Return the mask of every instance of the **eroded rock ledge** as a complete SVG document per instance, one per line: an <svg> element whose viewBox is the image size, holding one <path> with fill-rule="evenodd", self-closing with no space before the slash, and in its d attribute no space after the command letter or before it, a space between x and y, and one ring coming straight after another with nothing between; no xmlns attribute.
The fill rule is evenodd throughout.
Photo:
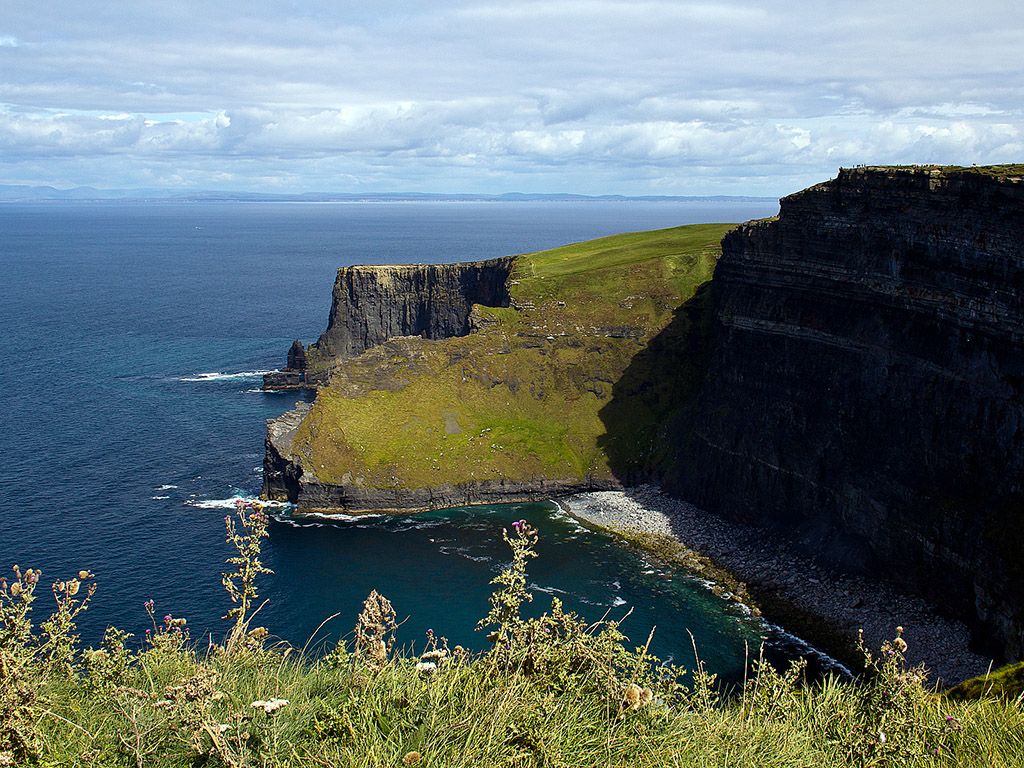
<svg viewBox="0 0 1024 768"><path fill-rule="evenodd" d="M470 314L474 304L492 307L508 307L510 302L508 283L513 264L511 256L484 261L439 265L372 266L353 266L339 269L334 287L327 329L310 349L310 357L319 360L337 360L353 357L391 338L410 336L438 339L467 335L470 330Z"/></svg>

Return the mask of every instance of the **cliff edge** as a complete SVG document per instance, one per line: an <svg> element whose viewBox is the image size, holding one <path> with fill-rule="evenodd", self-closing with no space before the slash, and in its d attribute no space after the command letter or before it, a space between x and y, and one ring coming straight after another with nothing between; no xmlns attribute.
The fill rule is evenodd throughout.
<svg viewBox="0 0 1024 768"><path fill-rule="evenodd" d="M332 303L326 330L308 352L311 368L323 370L337 361L353 357L392 338L414 336L432 339L442 339L466 335L471 331L470 318L472 306L506 307L510 304L509 281L514 261L510 256L486 261L441 265L356 266L339 268L332 294Z"/></svg>
<svg viewBox="0 0 1024 768"><path fill-rule="evenodd" d="M713 283L716 298L707 368L696 399L663 433L673 449L658 471L666 487L702 508L780 528L828 565L887 574L895 583L924 596L974 626L978 647L1002 660L1024 656L1024 290L1024 166L991 169L909 168L859 168L842 170L837 178L782 199L778 219L747 223L726 235Z"/></svg>

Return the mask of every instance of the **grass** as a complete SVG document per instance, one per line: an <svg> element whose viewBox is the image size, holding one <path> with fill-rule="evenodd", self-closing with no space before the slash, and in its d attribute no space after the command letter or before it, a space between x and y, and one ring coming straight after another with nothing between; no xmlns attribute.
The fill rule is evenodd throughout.
<svg viewBox="0 0 1024 768"><path fill-rule="evenodd" d="M926 165L890 166L895 169L906 169L935 170L939 171L944 175L975 175L998 179L1017 178L1024 177L1024 164L999 164L978 166L936 165L924 164ZM881 166L883 169L888 166Z"/></svg>
<svg viewBox="0 0 1024 768"><path fill-rule="evenodd" d="M676 312L712 274L721 238L732 224L706 224L615 236L517 257L511 284L511 308L479 308L482 328L469 336L443 340L397 339L337 365L295 438L292 451L305 470L324 482L376 488L419 488L494 479L576 481L588 476L610 480L616 471L609 461L609 423L601 414L631 362L674 318ZM649 418L641 426L626 419L611 426L616 433L649 427Z"/></svg>
<svg viewBox="0 0 1024 768"><path fill-rule="evenodd" d="M1020 700L1024 693L1024 661L1015 664L1011 664L981 676L964 681L947 692L947 696L954 700L975 700L991 697L1000 698L1006 700Z"/></svg>
<svg viewBox="0 0 1024 768"><path fill-rule="evenodd" d="M243 509L227 537L239 553L229 561L235 572L235 623L224 644L191 645L182 619L155 620L156 606L147 605L153 626L139 645L127 635L110 629L101 649L80 649L74 642L74 617L92 597L90 573L57 585L58 612L35 631L30 610L39 578L19 571L0 591L0 765L89 766L584 766L816 766L1018 766L1024 763L1024 720L1020 700L982 688L964 700L933 693L919 669L906 668L899 636L865 657L867 674L854 684L827 679L808 684L798 663L783 673L763 665L738 692L723 697L698 661L691 688L680 685L681 668L663 665L642 647L629 647L618 626L566 614L557 600L538 619L522 619L519 608L528 599L526 567L535 554L536 532L520 522L506 535L512 563L492 581L491 611L479 624L493 641L490 652L471 654L429 634L422 654L399 653L393 648L394 614L385 598L371 592L351 638L320 659L292 647L269 643L266 629L251 626L260 541L264 534L259 513ZM247 594L251 609L239 611Z"/></svg>

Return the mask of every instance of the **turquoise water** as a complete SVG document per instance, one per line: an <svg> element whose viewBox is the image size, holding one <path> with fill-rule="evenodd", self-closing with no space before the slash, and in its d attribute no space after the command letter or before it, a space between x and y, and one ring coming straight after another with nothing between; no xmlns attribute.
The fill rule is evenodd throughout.
<svg viewBox="0 0 1024 768"><path fill-rule="evenodd" d="M259 392L260 372L281 366L292 339L311 341L325 328L335 270L349 263L451 262L525 252L619 232L707 221L739 221L775 213L774 207L754 204L576 203L452 204L62 204L0 205L0 561L0 566L42 567L45 581L90 568L101 585L82 623L84 641L95 644L108 624L141 634L147 623L142 603L153 598L159 612L188 617L194 636L223 637L229 604L219 582L228 551L223 520L235 497L254 498L260 486L265 422L291 408L297 395ZM420 644L427 628L474 649L486 644L473 626L487 611L488 582L509 561L500 529L523 517L541 529L540 556L531 563L532 610L540 611L556 596L591 621L630 614L622 627L634 643L643 643L654 625L654 651L687 664L693 655L690 631L710 668L735 680L764 631L697 582L661 572L602 536L585 530L549 505L474 508L417 515L297 522L281 511L264 549L266 564L276 572L262 581L261 624L293 644L323 647L351 630L362 601L372 588L389 597L402 618L401 643ZM768 633L774 648L787 652L778 633Z"/></svg>

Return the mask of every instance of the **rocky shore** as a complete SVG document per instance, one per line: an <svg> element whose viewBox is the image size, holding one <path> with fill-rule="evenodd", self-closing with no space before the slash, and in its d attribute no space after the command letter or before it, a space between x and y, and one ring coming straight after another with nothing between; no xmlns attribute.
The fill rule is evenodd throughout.
<svg viewBox="0 0 1024 768"><path fill-rule="evenodd" d="M769 593L818 617L848 637L855 638L857 630L862 630L867 648L877 650L883 641L894 638L896 626L904 626L903 637L908 644L907 660L913 664L923 664L929 671L929 680L948 686L987 671L990 661L968 649L970 632L964 623L941 616L934 607L920 598L897 591L893 586L866 577L832 572L813 560L793 552L790 546L764 528L741 524L700 510L690 504L671 497L648 485L621 491L607 491L578 494L561 500L562 508L580 520L604 528L620 528L667 536L702 554L749 585L754 592ZM799 633L799 627L785 627ZM770 609L766 619L773 620Z"/></svg>

